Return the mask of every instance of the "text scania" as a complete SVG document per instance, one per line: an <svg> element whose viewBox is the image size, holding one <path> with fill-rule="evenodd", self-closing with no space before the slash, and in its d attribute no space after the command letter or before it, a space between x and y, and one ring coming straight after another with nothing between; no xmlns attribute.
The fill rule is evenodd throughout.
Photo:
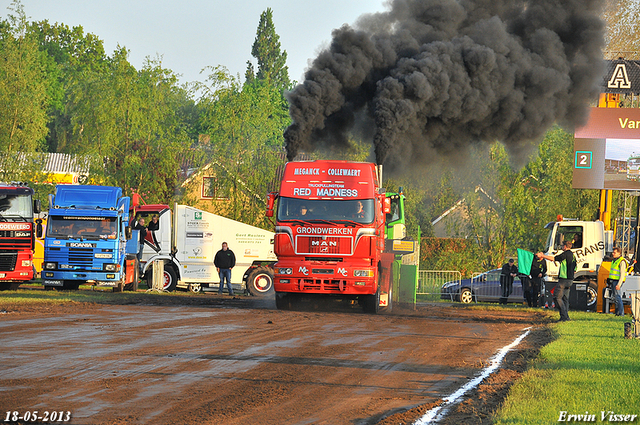
<svg viewBox="0 0 640 425"><path fill-rule="evenodd" d="M335 234L344 235L353 235L353 228L327 228L305 227L300 227L297 232L299 234L320 234L337 235Z"/></svg>

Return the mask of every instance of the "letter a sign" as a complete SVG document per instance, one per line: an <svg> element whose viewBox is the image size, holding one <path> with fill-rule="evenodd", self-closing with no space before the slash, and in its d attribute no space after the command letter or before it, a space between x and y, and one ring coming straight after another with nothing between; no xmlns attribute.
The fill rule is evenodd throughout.
<svg viewBox="0 0 640 425"><path fill-rule="evenodd" d="M631 89L631 83L628 77L627 72L626 66L623 62L622 64L617 64L608 83L608 88L615 89Z"/></svg>

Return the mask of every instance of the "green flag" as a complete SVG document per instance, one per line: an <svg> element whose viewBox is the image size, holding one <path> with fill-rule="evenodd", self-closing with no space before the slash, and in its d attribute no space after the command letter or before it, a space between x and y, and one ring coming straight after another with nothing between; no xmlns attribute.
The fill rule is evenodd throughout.
<svg viewBox="0 0 640 425"><path fill-rule="evenodd" d="M534 254L531 252L517 248L518 260L518 272L526 275L530 275Z"/></svg>

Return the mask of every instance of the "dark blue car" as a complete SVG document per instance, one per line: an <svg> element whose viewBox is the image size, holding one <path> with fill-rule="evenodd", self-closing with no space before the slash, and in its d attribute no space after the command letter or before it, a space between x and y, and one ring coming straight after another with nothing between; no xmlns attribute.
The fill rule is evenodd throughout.
<svg viewBox="0 0 640 425"><path fill-rule="evenodd" d="M472 278L468 278L457 281L451 281L444 284L441 289L441 299L466 303L470 303L475 301L482 302L498 302L501 297L500 278L501 269L496 269L482 273ZM508 303L522 303L524 300L523 290L520 278L515 276L513 284L513 290L508 299Z"/></svg>

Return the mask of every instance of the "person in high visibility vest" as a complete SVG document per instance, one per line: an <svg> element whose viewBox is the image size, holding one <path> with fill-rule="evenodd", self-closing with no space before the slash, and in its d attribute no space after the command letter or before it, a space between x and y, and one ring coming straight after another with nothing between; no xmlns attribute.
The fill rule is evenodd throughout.
<svg viewBox="0 0 640 425"><path fill-rule="evenodd" d="M626 279L627 262L622 256L621 250L618 246L613 249L613 256L614 260L611 265L608 281L609 288L612 292L612 297L614 298L616 306L615 311L616 316L624 316L624 308L621 295L621 288Z"/></svg>

